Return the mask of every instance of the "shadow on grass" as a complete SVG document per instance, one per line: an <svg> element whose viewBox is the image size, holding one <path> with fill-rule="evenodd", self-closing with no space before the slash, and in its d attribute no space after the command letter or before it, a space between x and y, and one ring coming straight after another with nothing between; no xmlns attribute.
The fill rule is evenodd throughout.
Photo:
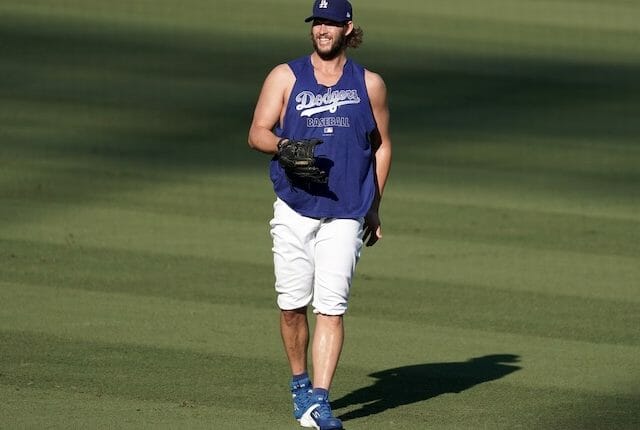
<svg viewBox="0 0 640 430"><path fill-rule="evenodd" d="M342 414L339 418L346 421L378 414L390 409L420 402L448 393L459 393L480 384L502 378L522 368L514 363L519 363L519 356L511 354L494 354L473 358L463 362L431 363L406 366L384 370L370 374L376 381L370 386L358 389L332 402L332 407L337 410L360 404L359 408Z"/></svg>

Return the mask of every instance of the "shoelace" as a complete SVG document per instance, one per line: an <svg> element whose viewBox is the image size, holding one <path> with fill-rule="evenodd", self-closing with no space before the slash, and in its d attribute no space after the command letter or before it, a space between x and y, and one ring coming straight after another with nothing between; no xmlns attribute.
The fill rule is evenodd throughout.
<svg viewBox="0 0 640 430"><path fill-rule="evenodd" d="M333 418L332 411L328 402L328 401L324 400L320 402L318 403L320 405L318 406L317 411L320 417L324 419Z"/></svg>
<svg viewBox="0 0 640 430"><path fill-rule="evenodd" d="M312 403L312 399L308 394L307 390L297 390L292 392L294 398L298 401L304 401L305 406L306 405L310 405Z"/></svg>
<svg viewBox="0 0 640 430"><path fill-rule="evenodd" d="M298 387L292 389L293 399L294 397L295 406L299 409L303 411L313 404L312 398L309 394L309 387Z"/></svg>

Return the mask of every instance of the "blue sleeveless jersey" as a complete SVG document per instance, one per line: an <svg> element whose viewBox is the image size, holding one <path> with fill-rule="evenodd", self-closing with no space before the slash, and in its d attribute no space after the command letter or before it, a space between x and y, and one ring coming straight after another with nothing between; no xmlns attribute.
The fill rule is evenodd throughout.
<svg viewBox="0 0 640 430"><path fill-rule="evenodd" d="M376 127L364 79L364 68L348 59L344 67L342 76L334 86L330 87L319 84L316 80L309 55L288 63L296 78L288 103L282 124L277 124L275 135L295 139L319 138L324 142L316 147L317 166L328 172L328 184L312 184L306 187L292 184L275 158L270 163L270 175L276 195L301 215L318 218L359 218L364 216L370 208L375 194L375 185L370 136Z"/></svg>

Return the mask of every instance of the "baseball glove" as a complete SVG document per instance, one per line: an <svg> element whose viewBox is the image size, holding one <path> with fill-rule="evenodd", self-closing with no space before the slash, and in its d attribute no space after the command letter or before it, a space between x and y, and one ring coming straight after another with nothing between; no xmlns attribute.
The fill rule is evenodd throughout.
<svg viewBox="0 0 640 430"><path fill-rule="evenodd" d="M285 171L290 181L297 183L302 183L306 184L313 183L323 184L328 182L327 173L316 166L315 161L314 152L316 146L322 143L322 140L316 139L308 139L298 140L283 138L278 142L277 149L277 159L279 163Z"/></svg>

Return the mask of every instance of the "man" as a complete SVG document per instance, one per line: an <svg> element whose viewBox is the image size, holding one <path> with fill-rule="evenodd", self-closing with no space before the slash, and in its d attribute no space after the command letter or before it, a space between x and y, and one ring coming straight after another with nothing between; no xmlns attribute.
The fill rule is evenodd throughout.
<svg viewBox="0 0 640 430"><path fill-rule="evenodd" d="M274 155L269 169L277 198L274 204L274 216L270 223L273 241L274 263L282 339L293 376L290 385L294 407L294 416L302 426L324 430L343 429L341 421L333 416L329 402L329 391L343 346L343 316L346 311L352 277L364 243L370 247L382 237L378 211L391 163L391 146L386 88L381 77L350 60L346 55L347 47L356 47L362 42L362 30L354 25L352 6L347 0L315 0L310 18L313 52L309 55L275 67L266 78L256 106L248 140L250 147L261 152ZM307 182L292 177L279 161L280 149L292 140L317 138L322 141L315 149L315 161L327 176L325 181ZM316 322L311 346L313 386L307 372L307 357L310 335L306 308L313 306Z"/></svg>

